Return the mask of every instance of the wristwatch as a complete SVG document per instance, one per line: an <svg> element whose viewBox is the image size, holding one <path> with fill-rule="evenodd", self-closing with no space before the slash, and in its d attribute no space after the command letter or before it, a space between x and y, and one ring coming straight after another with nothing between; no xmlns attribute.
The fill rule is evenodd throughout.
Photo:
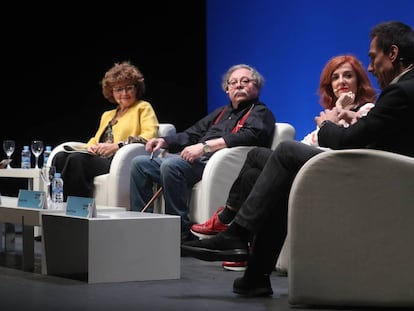
<svg viewBox="0 0 414 311"><path fill-rule="evenodd" d="M208 153L212 151L211 148L212 147L205 142L203 142L203 151L204 153Z"/></svg>
<svg viewBox="0 0 414 311"><path fill-rule="evenodd" d="M121 141L122 142L118 142L118 147L119 149L123 147L125 144L125 143Z"/></svg>

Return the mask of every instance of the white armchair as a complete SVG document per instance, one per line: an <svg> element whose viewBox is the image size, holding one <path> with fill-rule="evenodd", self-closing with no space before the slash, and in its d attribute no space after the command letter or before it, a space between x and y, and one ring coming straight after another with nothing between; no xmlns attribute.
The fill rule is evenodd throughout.
<svg viewBox="0 0 414 311"><path fill-rule="evenodd" d="M220 205L225 204L228 194L233 183L237 177L245 161L247 154L254 146L239 146L241 147L225 148L214 153L207 163L200 181L193 186L191 197L189 205L190 219L193 223L202 223L209 219ZM295 138L295 128L288 123L276 122L275 129L271 147L273 149L283 140ZM165 208L162 196L156 201L154 210L163 212Z"/></svg>
<svg viewBox="0 0 414 311"><path fill-rule="evenodd" d="M218 151L214 154L208 162L203 173L202 180L195 184L192 191L192 195L190 203L190 218L193 223L202 223L209 219L217 209L221 205L225 204L231 187L238 175L245 161L248 151L255 147L249 146L240 146L242 147L225 148ZM282 140L295 139L295 129L291 124L287 123L276 122L274 135L271 146L272 151ZM279 257L275 268L282 274L286 274L289 267L287 267L289 256L286 242Z"/></svg>
<svg viewBox="0 0 414 311"><path fill-rule="evenodd" d="M209 219L220 205L225 204L228 194L233 183L237 177L245 161L248 151L255 147L249 146L240 146L242 147L225 148L218 151L214 154L208 162L203 173L202 180L194 185L190 205L190 218L193 223L202 223ZM275 129L271 147L273 150L281 141L295 138L295 130L293 126L288 123L284 123L276 122Z"/></svg>
<svg viewBox="0 0 414 311"><path fill-rule="evenodd" d="M290 254L288 280L289 304L379 307L414 307L414 255L413 246L414 228L413 224L414 214L414 158L377 150L354 149L352 150L330 151L319 154L308 161L297 174L290 192L288 223L289 250Z"/></svg>
<svg viewBox="0 0 414 311"><path fill-rule="evenodd" d="M142 154L147 154L143 144L137 143L125 145L115 155L112 161L109 173L101 175L95 177L94 181L95 191L94 197L97 205L120 207L130 208L129 177L130 164L133 157ZM158 137L175 134L176 130L175 126L169 123L159 123ZM58 151L63 151L63 145L70 145L74 147L86 145L85 143L72 141L62 143L54 148L48 160L48 165L51 165L53 158Z"/></svg>

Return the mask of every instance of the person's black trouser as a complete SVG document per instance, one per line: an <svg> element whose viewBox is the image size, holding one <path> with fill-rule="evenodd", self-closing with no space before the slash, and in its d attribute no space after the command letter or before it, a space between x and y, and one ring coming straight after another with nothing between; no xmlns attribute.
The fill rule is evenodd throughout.
<svg viewBox="0 0 414 311"><path fill-rule="evenodd" d="M248 152L246 159L240 171L238 176L234 182L230 190L226 204L234 208L235 209L239 209L242 204L244 203L266 163L268 159L272 153L271 149L263 147L255 147Z"/></svg>
<svg viewBox="0 0 414 311"><path fill-rule="evenodd" d="M67 201L67 196L94 197L94 177L99 175L108 173L110 168L112 158L105 158L93 155L74 152L75 153L58 152L53 159L53 163L56 167L56 172L61 172L64 183L64 201Z"/></svg>
<svg viewBox="0 0 414 311"><path fill-rule="evenodd" d="M270 274L273 270L287 234L287 221L288 201L290 189L296 174L305 162L317 154L323 152L323 150L295 141L285 141L280 143L270 156L267 162L244 204L241 207L235 218L235 222L239 225L251 231L255 235L251 253L248 264L248 270L253 270L265 274Z"/></svg>

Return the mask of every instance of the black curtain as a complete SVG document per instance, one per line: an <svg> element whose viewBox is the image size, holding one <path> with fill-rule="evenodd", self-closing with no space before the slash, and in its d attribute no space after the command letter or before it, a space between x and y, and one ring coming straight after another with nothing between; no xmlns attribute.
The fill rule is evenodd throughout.
<svg viewBox="0 0 414 311"><path fill-rule="evenodd" d="M101 113L114 107L102 97L100 82L106 70L116 62L128 60L137 65L144 74L147 88L145 99L152 103L161 122L174 123L178 130L183 130L207 113L206 84L205 1L175 1L162 3L156 2L146 4L114 2L86 10L82 4L59 3L59 7L39 7L39 3L17 6L11 10L4 10L0 22L2 33L2 68L0 72L2 95L2 116L0 140L13 139L17 142L12 165L20 168L20 153L23 145L29 145L32 139L42 139L45 144L54 146L64 141L85 141L95 133ZM25 180L20 181L0 178L0 192L4 195L17 195L18 188L25 187ZM3 151L2 159L7 157Z"/></svg>

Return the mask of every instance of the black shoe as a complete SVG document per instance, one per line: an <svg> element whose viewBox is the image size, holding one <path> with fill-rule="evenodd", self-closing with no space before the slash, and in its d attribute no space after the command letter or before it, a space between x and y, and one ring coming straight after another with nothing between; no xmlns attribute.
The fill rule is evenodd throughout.
<svg viewBox="0 0 414 311"><path fill-rule="evenodd" d="M273 295L273 291L271 287L270 279L268 275L263 275L252 278L249 278L245 276L236 279L233 284L233 292L240 295L254 297L264 297Z"/></svg>
<svg viewBox="0 0 414 311"><path fill-rule="evenodd" d="M185 231L181 232L181 244L183 244L183 243L192 241L199 240L199 238L191 233L190 231Z"/></svg>
<svg viewBox="0 0 414 311"><path fill-rule="evenodd" d="M243 242L240 238L228 235L222 232L212 237L196 241L186 242L181 245L181 256L188 256L207 261L243 261L247 260L248 252L248 243Z"/></svg>

